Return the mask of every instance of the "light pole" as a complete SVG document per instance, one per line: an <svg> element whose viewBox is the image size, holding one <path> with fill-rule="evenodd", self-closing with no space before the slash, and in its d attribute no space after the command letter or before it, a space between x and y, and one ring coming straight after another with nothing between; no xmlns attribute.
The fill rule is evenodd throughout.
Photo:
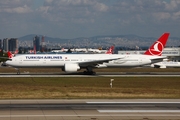
<svg viewBox="0 0 180 120"><path fill-rule="evenodd" d="M114 81L114 79L110 79L110 85L112 89L112 84L113 86L112 82Z"/></svg>

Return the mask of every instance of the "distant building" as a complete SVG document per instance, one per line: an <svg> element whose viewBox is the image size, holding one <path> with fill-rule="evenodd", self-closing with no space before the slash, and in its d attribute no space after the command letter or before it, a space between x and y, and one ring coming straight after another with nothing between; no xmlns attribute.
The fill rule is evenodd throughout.
<svg viewBox="0 0 180 120"><path fill-rule="evenodd" d="M14 51L18 50L18 39L16 38L11 38L10 40L9 38L8 45L9 51L16 52Z"/></svg>
<svg viewBox="0 0 180 120"><path fill-rule="evenodd" d="M8 47L8 43L9 39L8 38L4 38L6 39L3 39L3 49L4 51L8 51L9 50Z"/></svg>
<svg viewBox="0 0 180 120"><path fill-rule="evenodd" d="M2 50L2 40L0 38L0 50Z"/></svg>
<svg viewBox="0 0 180 120"><path fill-rule="evenodd" d="M33 38L33 46L35 50L36 51L40 51L40 37L36 36Z"/></svg>
<svg viewBox="0 0 180 120"><path fill-rule="evenodd" d="M15 52L18 48L18 39L16 38L12 38L8 39L10 38L7 38L3 39L3 49L4 51L8 51Z"/></svg>

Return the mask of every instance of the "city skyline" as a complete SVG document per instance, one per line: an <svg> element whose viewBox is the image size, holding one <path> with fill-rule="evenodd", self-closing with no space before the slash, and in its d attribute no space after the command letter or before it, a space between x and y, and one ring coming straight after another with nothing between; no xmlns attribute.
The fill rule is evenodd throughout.
<svg viewBox="0 0 180 120"><path fill-rule="evenodd" d="M144 37L157 37L161 34L165 32L170 32L172 37L180 37L179 31L180 27L179 21L180 21L180 0L115 0L12 0L0 0L0 16L1 14L0 24L2 29L0 29L0 37L1 39L9 37L12 38L18 38L30 34L38 34L46 36L61 38L65 38L69 39L81 37L90 37L100 35L115 35L132 34Z"/></svg>

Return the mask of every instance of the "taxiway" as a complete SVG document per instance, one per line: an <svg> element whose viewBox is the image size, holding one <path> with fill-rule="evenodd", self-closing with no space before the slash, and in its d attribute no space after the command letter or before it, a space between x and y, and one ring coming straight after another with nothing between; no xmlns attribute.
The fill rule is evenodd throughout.
<svg viewBox="0 0 180 120"><path fill-rule="evenodd" d="M158 72L160 73L156 72L134 72L128 73L124 72L118 73L120 72L112 72L114 73L108 72L99 72L95 75L85 75L78 73L58 73L60 74L54 73L22 73L18 75L15 73L0 73L0 77L180 77L180 73L178 72Z"/></svg>
<svg viewBox="0 0 180 120"><path fill-rule="evenodd" d="M180 100L178 99L173 100L171 99L99 99L101 100L93 99L82 99L68 100L64 99L48 100L50 99L42 100L34 100L28 99L30 100L0 100L0 120L13 120L17 119L30 120L51 120L49 119L58 120L64 120L68 119L75 120L73 119L80 120L78 119L97 120L107 120L111 119L115 120L124 119L164 119L162 120L171 119L180 119Z"/></svg>

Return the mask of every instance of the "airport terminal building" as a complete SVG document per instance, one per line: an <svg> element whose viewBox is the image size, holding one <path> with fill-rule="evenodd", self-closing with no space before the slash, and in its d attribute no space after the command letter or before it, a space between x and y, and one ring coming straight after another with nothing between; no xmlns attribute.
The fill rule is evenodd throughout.
<svg viewBox="0 0 180 120"><path fill-rule="evenodd" d="M174 47L170 48L164 48L162 55L163 56L168 56L169 59L173 61L179 61L180 63L180 47ZM128 50L124 51L118 51L118 54L123 54L121 55L130 54L144 54L145 50Z"/></svg>

